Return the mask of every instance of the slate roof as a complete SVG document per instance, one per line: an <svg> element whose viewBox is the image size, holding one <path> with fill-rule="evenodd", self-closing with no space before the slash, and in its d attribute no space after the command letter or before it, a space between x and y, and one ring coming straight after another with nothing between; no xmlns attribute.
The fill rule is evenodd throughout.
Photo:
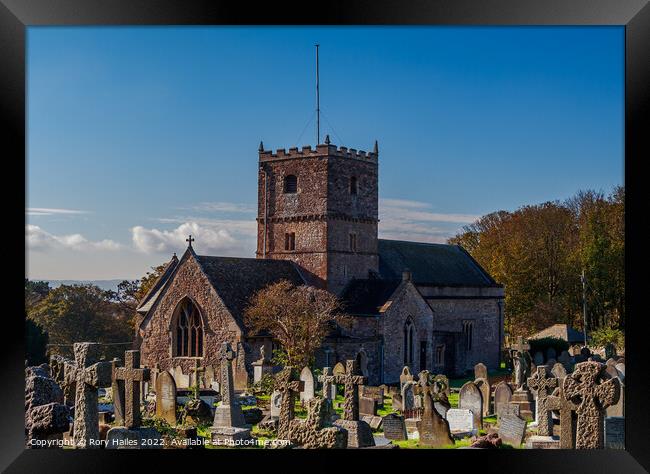
<svg viewBox="0 0 650 474"><path fill-rule="evenodd" d="M399 285L401 281L391 280L367 279L360 279L356 280L352 280L346 287L342 295L345 311L354 314L378 314L380 309L386 302L394 292Z"/></svg>
<svg viewBox="0 0 650 474"><path fill-rule="evenodd" d="M413 283L421 285L442 286L491 287L500 286L492 278L461 246L454 245L413 242L379 239L378 243L379 263L379 272L382 279L389 280L401 280L403 271L407 269L411 271Z"/></svg>
<svg viewBox="0 0 650 474"><path fill-rule="evenodd" d="M201 256L197 255L196 259L219 296L233 316L241 321L245 309L249 303L249 298L256 292L273 283L283 280L287 280L295 285L303 285L304 281L297 268L291 261L281 260L246 258Z"/></svg>
<svg viewBox="0 0 650 474"><path fill-rule="evenodd" d="M529 337L529 339L539 339L547 337L553 337L565 340L570 343L584 343L584 334L570 327L566 324L555 324Z"/></svg>
<svg viewBox="0 0 650 474"><path fill-rule="evenodd" d="M154 284L147 294L144 297L136 310L139 313L146 314L152 307L162 292L166 284L179 262L178 258L174 255L159 278Z"/></svg>

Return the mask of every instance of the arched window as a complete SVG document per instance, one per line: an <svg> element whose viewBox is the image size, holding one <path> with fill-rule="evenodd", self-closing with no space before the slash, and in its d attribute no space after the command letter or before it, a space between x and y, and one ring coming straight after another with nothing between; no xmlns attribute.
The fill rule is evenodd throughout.
<svg viewBox="0 0 650 474"><path fill-rule="evenodd" d="M465 336L465 346L467 350L472 350L473 340L473 322L469 321L464 321L463 324L463 332Z"/></svg>
<svg viewBox="0 0 650 474"><path fill-rule="evenodd" d="M200 314L196 305L190 299L185 299L179 306L176 313L175 338L175 356L180 357L203 357L203 328Z"/></svg>
<svg viewBox="0 0 650 474"><path fill-rule="evenodd" d="M413 352L414 330L414 325L410 319L405 322L403 331L404 341L404 365L405 365L410 367L413 362Z"/></svg>
<svg viewBox="0 0 650 474"><path fill-rule="evenodd" d="M356 195L358 190L357 179L356 177L351 177L350 180L350 194L352 195Z"/></svg>
<svg viewBox="0 0 650 474"><path fill-rule="evenodd" d="M294 175L287 175L284 179L284 193L296 193L297 191L297 177Z"/></svg>

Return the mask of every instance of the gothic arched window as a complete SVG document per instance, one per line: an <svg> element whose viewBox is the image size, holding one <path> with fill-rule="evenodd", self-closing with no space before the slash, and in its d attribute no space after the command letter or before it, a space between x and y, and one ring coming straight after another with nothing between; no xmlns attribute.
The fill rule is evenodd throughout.
<svg viewBox="0 0 650 474"><path fill-rule="evenodd" d="M284 193L296 193L297 191L297 177L294 175L287 175L284 179Z"/></svg>
<svg viewBox="0 0 650 474"><path fill-rule="evenodd" d="M178 357L203 357L203 327L199 310L195 304L190 299L185 299L178 307L176 317L175 336L175 351L174 355Z"/></svg>
<svg viewBox="0 0 650 474"><path fill-rule="evenodd" d="M405 322L403 331L404 343L403 347L404 349L404 366L411 366L413 359L413 352L414 330L414 325L410 319Z"/></svg>

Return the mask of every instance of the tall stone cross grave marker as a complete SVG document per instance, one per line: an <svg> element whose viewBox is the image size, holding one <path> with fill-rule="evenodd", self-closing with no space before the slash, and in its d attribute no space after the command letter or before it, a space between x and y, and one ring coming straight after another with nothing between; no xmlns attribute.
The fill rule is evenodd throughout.
<svg viewBox="0 0 650 474"><path fill-rule="evenodd" d="M575 370L564 379L563 387L566 398L579 405L576 410L578 417L577 422L576 449L602 449L604 445L604 413L606 408L617 402L620 395L620 382L617 378L606 380L601 382L604 365L594 361L589 361L576 364Z"/></svg>
<svg viewBox="0 0 650 474"><path fill-rule="evenodd" d="M276 391L280 392L280 413L278 423L278 428L277 435L278 439L289 439L290 424L294 417L295 398L304 388L304 382L293 379L294 367L288 366L276 375L275 387Z"/></svg>
<svg viewBox="0 0 650 474"><path fill-rule="evenodd" d="M552 394L554 389L558 386L558 379L552 376L549 371L547 366L538 366L535 374L527 379L528 387L537 392L538 416L538 434L541 436L552 436L552 416L551 411L547 406L547 398Z"/></svg>
<svg viewBox="0 0 650 474"><path fill-rule="evenodd" d="M120 380L124 381L124 426L128 429L139 427L141 422L140 405L140 382L148 381L150 376L150 369L140 369L140 351L134 350L125 351L125 367L115 367L113 374L116 380Z"/></svg>
<svg viewBox="0 0 650 474"><path fill-rule="evenodd" d="M99 440L98 399L98 389L111 386L112 362L98 362L100 355L100 345L96 343L85 343L75 343L73 347L75 363L65 365L65 373L66 379L75 381L76 385L74 423L74 433L73 440L76 447L98 448L99 444L90 445L90 440Z"/></svg>

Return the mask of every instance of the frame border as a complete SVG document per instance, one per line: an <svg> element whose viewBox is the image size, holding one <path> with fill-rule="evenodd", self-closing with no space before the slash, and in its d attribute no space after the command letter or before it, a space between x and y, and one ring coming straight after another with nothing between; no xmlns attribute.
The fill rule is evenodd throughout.
<svg viewBox="0 0 650 474"><path fill-rule="evenodd" d="M381 25L445 25L490 26L523 25L625 26L625 184L628 197L626 219L626 277L626 296L628 311L626 323L626 349L632 354L644 354L643 324L641 320L644 290L641 261L648 261L647 243L642 240L641 203L647 203L641 164L650 154L647 117L650 106L650 7L647 0L481 0L412 0L403 6L389 0L354 0L331 2L311 11L300 3L265 3L254 6L236 2L196 0L180 2L169 0L0 0L0 59L3 69L0 79L0 108L5 142L10 148L11 181L25 183L26 26L97 25ZM369 467L385 461L412 462L458 463L461 458L464 467L478 467L487 472L547 472L560 464L562 472L646 472L650 467L648 448L650 417L647 407L648 395L647 367L639 357L629 357L626 378L626 450L572 451L531 450L468 451L446 450L418 451L390 450L327 452L350 462L366 462ZM214 464L212 452L160 450L129 452L38 450L24 450L24 339L19 337L6 337L1 347L7 388L0 393L0 406L6 407L0 429L0 468L10 467L5 472L38 472L42 465L52 472L89 471L97 472L114 471L117 466L132 466L136 457L150 462L152 456L164 456L165 469L187 469L189 459ZM315 459L308 451L256 452L252 463L265 462L268 468L287 455L293 463ZM24 334L24 300L12 298L10 316L22 312L23 318L9 317L4 320L17 326L5 329L5 334ZM241 462L243 450L220 451L217 461ZM10 214L25 226L25 211L17 204ZM5 202L14 202L15 196L7 186L3 190ZM11 289L21 295L18 278L12 277ZM153 465L163 466L160 461L153 461Z"/></svg>

